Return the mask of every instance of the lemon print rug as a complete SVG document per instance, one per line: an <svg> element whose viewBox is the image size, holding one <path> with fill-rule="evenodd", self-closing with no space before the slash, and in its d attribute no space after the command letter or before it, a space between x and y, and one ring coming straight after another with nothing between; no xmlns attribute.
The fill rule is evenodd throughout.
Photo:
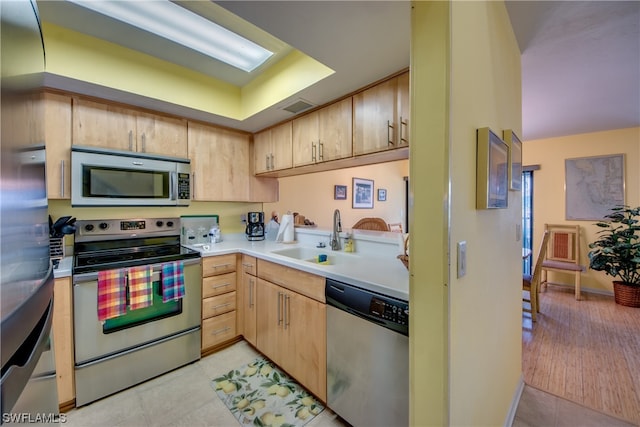
<svg viewBox="0 0 640 427"><path fill-rule="evenodd" d="M211 384L219 397L239 422L242 426L277 427L304 426L323 410L324 406L302 387L279 369L268 359L261 357L250 363L212 380Z"/></svg>

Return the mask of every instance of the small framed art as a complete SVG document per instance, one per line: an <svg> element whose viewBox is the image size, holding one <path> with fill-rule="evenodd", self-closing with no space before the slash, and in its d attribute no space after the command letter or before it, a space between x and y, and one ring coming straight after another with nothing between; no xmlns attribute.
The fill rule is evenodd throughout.
<svg viewBox="0 0 640 427"><path fill-rule="evenodd" d="M386 201L387 195L387 190L385 189L381 189L381 188L377 190L377 200L380 201Z"/></svg>
<svg viewBox="0 0 640 427"><path fill-rule="evenodd" d="M508 208L508 158L509 148L506 143L487 127L477 129L477 156L476 191L476 209L483 209Z"/></svg>
<svg viewBox="0 0 640 427"><path fill-rule="evenodd" d="M334 199L337 200L346 200L347 196L347 186L343 185L335 185L334 188Z"/></svg>
<svg viewBox="0 0 640 427"><path fill-rule="evenodd" d="M353 199L352 208L373 208L373 189L374 181L372 180L357 178L353 178Z"/></svg>
<svg viewBox="0 0 640 427"><path fill-rule="evenodd" d="M522 165L522 143L512 129L503 130L503 139L509 148L509 163L508 174L509 190L517 191L521 191Z"/></svg>

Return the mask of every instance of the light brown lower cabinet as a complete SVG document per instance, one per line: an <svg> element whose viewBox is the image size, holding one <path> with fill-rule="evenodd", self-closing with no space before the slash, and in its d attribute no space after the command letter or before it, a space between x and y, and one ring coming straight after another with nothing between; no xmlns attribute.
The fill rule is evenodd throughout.
<svg viewBox="0 0 640 427"><path fill-rule="evenodd" d="M57 278L54 283L54 302L52 328L53 334L53 341L57 382L58 401L61 409L73 407L75 397L74 366L73 311L71 277Z"/></svg>
<svg viewBox="0 0 640 427"><path fill-rule="evenodd" d="M251 256L243 255L242 258L242 298L241 313L243 322L243 335L246 341L257 347L257 293L256 258Z"/></svg>
<svg viewBox="0 0 640 427"><path fill-rule="evenodd" d="M258 259L257 300L257 348L321 400L326 401L326 305L322 302L295 292L288 288L275 284L260 277L263 261ZM298 271L294 269L265 262L273 272L274 265L280 269ZM324 279L315 275L317 284L324 283Z"/></svg>
<svg viewBox="0 0 640 427"><path fill-rule="evenodd" d="M237 315L237 297L236 254L225 255L203 258L202 299L202 317L201 346L202 354L208 354L212 348L225 343L239 336L238 328L236 319Z"/></svg>

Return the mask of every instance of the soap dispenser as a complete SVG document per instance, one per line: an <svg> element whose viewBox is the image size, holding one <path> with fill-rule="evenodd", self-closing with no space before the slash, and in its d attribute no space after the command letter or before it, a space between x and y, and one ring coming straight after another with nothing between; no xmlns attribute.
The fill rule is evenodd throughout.
<svg viewBox="0 0 640 427"><path fill-rule="evenodd" d="M344 251L347 252L354 252L354 242L350 234L348 234L345 236L345 240Z"/></svg>

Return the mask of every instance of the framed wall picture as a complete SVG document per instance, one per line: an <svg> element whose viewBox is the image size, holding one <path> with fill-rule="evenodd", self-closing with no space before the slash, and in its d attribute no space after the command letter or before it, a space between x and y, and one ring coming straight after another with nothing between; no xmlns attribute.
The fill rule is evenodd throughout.
<svg viewBox="0 0 640 427"><path fill-rule="evenodd" d="M347 186L343 185L335 185L334 188L334 199L337 200L346 200L347 198Z"/></svg>
<svg viewBox="0 0 640 427"><path fill-rule="evenodd" d="M584 220L595 221L602 220L606 214L610 213L610 209L616 206L625 204L625 174L624 165L625 161L624 154L610 155L565 159L565 215L567 220Z"/></svg>
<svg viewBox="0 0 640 427"><path fill-rule="evenodd" d="M353 199L352 208L373 208L373 189L374 181L372 180L357 178L353 178Z"/></svg>
<svg viewBox="0 0 640 427"><path fill-rule="evenodd" d="M387 195L387 191L388 190L379 188L377 191L377 200L380 201L386 201Z"/></svg>
<svg viewBox="0 0 640 427"><path fill-rule="evenodd" d="M520 191L522 187L521 185L522 175L522 143L512 129L503 130L503 139L509 148L509 162L508 174L509 190L516 191Z"/></svg>
<svg viewBox="0 0 640 427"><path fill-rule="evenodd" d="M476 183L476 209L485 209L508 208L508 188L509 184L508 179L508 158L509 148L505 142L487 127L477 129L477 160Z"/></svg>

